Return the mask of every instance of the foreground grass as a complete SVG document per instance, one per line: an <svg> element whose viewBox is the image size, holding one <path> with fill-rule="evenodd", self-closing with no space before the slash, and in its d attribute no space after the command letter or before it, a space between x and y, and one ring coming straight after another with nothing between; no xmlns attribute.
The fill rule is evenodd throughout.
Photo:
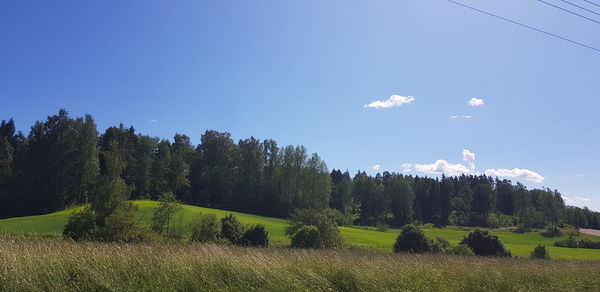
<svg viewBox="0 0 600 292"><path fill-rule="evenodd" d="M221 291L382 291L386 290L405 291L596 291L600 284L600 261L552 261L449 256L445 255L400 255L351 250L327 251L293 250L282 248L261 249L199 244L110 244L89 242L78 243L53 239L30 239L12 236L1 236L0 241L0 291L198 291L202 290Z"/></svg>
<svg viewBox="0 0 600 292"><path fill-rule="evenodd" d="M284 246L289 245L289 239L285 234L285 229L288 224L287 220L216 209L206 208L182 204L182 209L171 222L172 228L180 230L184 237L188 236L192 232L188 229L193 219L200 213L214 214L222 218L231 212L244 224L263 224L269 232L272 244L276 246ZM493 231L513 254L522 257L528 257L534 247L538 244L545 244L553 259L567 259L600 260L600 250L588 249L574 249L551 246L554 241L568 238L564 236L553 238L547 238L536 232L517 234L507 231ZM60 236L69 214L83 208L78 207L45 215L4 219L0 221L0 233L19 234L33 233L54 236ZM361 249L391 252L396 238L399 233L399 229L391 229L385 232L352 227L340 227L341 233L346 243L355 249ZM422 229L428 237L444 237L454 244L458 244L472 228L452 227L444 228L428 228ZM139 208L140 221L149 224L153 211L159 203L152 201L133 201ZM600 240L600 238L587 235L579 235L594 240Z"/></svg>

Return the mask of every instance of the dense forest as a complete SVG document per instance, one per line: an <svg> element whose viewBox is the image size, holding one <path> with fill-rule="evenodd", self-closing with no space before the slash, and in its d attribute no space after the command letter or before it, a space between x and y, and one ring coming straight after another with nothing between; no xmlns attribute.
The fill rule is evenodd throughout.
<svg viewBox="0 0 600 292"><path fill-rule="evenodd" d="M317 154L309 154L304 146L279 146L275 140L260 141L252 137L235 142L229 133L208 130L203 134L199 145L194 146L187 135L176 134L171 141L137 133L133 127L111 127L99 135L92 115L72 119L64 109L57 114L35 123L27 136L16 131L14 120L3 120L0 126L0 218L48 213L69 207L88 203L93 194L107 194L107 185L119 185L123 196L132 199L156 199L164 193L172 193L181 201L189 204L219 208L278 217L288 217L296 208L335 209L348 224L399 226L414 222L444 225L488 226L492 227L521 225L525 227L540 228L569 224L579 227L600 229L600 213L584 208L566 206L558 191L547 189L528 189L522 184L483 175L433 178L385 172L372 176L360 171L353 176L347 171L330 170Z"/></svg>

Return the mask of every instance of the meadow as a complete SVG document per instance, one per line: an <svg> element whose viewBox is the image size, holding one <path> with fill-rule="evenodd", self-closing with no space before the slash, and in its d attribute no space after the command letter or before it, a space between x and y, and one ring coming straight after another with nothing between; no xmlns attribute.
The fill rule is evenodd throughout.
<svg viewBox="0 0 600 292"><path fill-rule="evenodd" d="M544 237L538 232L531 232L520 234L508 231L492 230L515 256L528 257L534 247L538 244L545 244L552 258L563 259L600 260L600 250L588 249L575 249L551 246L554 241L567 238L567 235L551 238ZM180 231L184 238L190 234L189 225L198 213L208 213L223 217L232 212L243 224L263 224L269 232L272 245L281 247L289 245L289 239L285 234L285 229L287 225L287 220L216 209L206 208L181 204L182 208L171 221L171 228ZM4 219L0 221L0 233L9 234L31 234L46 235L52 237L59 237L69 214L84 207L77 207L44 215ZM356 250L391 252L396 238L399 233L399 229L390 229L384 232L365 227L340 227L342 236L349 248ZM452 244L457 244L472 228L450 226L442 228L423 228L425 234L430 237L442 237L448 239ZM154 201L143 201L133 201L139 208L140 221L148 225L153 211L157 207L158 203ZM585 235L576 236L600 241L600 237Z"/></svg>
<svg viewBox="0 0 600 292"><path fill-rule="evenodd" d="M3 235L0 239L0 291L520 291L596 291L600 282L600 261L553 261L522 259L399 254L351 250L303 250L283 248L245 248L222 245L186 243L152 243L130 244L118 243L74 242L52 238Z"/></svg>

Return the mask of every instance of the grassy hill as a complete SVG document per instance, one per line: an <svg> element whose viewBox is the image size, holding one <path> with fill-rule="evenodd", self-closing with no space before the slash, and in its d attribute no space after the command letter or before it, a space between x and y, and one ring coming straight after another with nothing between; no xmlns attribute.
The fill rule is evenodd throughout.
<svg viewBox="0 0 600 292"><path fill-rule="evenodd" d="M537 244L542 244L546 245L552 257L556 259L593 259L600 260L600 250L560 248L551 246L554 241L566 238L566 236L555 238L547 238L536 232L518 234L507 231L494 231L510 251L517 256L527 257ZM286 220L223 210L206 208L187 205L182 205L182 210L173 218L171 226L181 229L184 234L190 234L188 227L198 213L210 213L222 217L232 212L244 224L263 224L269 231L273 244L281 246L289 244L289 239L285 236ZM0 221L0 232L11 234L35 233L45 235L60 236L61 232L69 214L82 208L78 207L44 215L4 219ZM399 232L398 228L383 232L355 227L341 227L341 233L346 242L354 248L391 252L393 244ZM425 228L424 231L428 237L443 237L456 245L471 229L469 228L451 226L443 228ZM152 201L134 201L140 210L139 215L142 222L149 222L153 211L159 203ZM583 235L579 236L600 241L600 237Z"/></svg>

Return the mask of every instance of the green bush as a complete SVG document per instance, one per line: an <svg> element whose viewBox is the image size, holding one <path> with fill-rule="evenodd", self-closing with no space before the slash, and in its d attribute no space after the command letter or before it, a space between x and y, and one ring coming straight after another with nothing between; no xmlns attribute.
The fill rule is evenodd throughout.
<svg viewBox="0 0 600 292"><path fill-rule="evenodd" d="M578 243L579 248L598 249L600 249L600 241L596 241L583 238L585 239L580 239Z"/></svg>
<svg viewBox="0 0 600 292"><path fill-rule="evenodd" d="M337 223L332 217L322 213L320 210L312 209L299 209L294 211L290 218L290 224L286 230L286 234L292 238L302 227L310 225L316 227L319 232L319 239L321 242L320 247L329 248L336 248L341 246L343 242Z"/></svg>
<svg viewBox="0 0 600 292"><path fill-rule="evenodd" d="M291 239L291 246L298 248L310 248L314 249L323 248L324 246L320 233L319 229L315 226L311 225L306 225L298 229Z"/></svg>
<svg viewBox="0 0 600 292"><path fill-rule="evenodd" d="M546 249L544 245L540 245L538 244L534 249L531 254L530 257L536 259L550 259L550 256Z"/></svg>
<svg viewBox="0 0 600 292"><path fill-rule="evenodd" d="M567 239L553 242L555 243L552 244L557 247L576 248L598 249L600 249L600 241L596 241L584 238L577 241L574 237L570 236Z"/></svg>
<svg viewBox="0 0 600 292"><path fill-rule="evenodd" d="M255 246L268 247L269 243L269 237L268 232L264 226L259 224L260 225L255 225L250 227L244 232L242 236L239 240L239 244L250 246Z"/></svg>
<svg viewBox="0 0 600 292"><path fill-rule="evenodd" d="M440 251L436 247L434 242L430 239L426 237L422 231L416 226L412 224L408 224L403 227L399 235L396 240L394 247L394 251L400 253L400 252L411 253L426 253Z"/></svg>
<svg viewBox="0 0 600 292"><path fill-rule="evenodd" d="M89 208L85 208L85 209L79 212L72 213L68 218L67 224L65 226L63 232L63 236L77 241L82 240L93 239L94 234L96 231L96 216L94 211Z"/></svg>
<svg viewBox="0 0 600 292"><path fill-rule="evenodd" d="M152 218L152 228L155 232L162 233L165 231L167 235L171 235L170 230L170 222L172 218L181 208L181 207L177 201L175 196L172 192L168 192L162 194L159 198L159 206L154 210Z"/></svg>
<svg viewBox="0 0 600 292"><path fill-rule="evenodd" d="M191 240L197 242L217 242L221 233L221 224L216 215L214 214L199 214L193 223L192 228L192 235Z"/></svg>
<svg viewBox="0 0 600 292"><path fill-rule="evenodd" d="M100 240L107 241L134 242L140 242L149 240L151 237L147 230L142 229L136 222L136 213L138 209L132 202L122 202L104 221L104 226L100 226L97 231L96 238Z"/></svg>
<svg viewBox="0 0 600 292"><path fill-rule="evenodd" d="M233 244L239 244L241 239L244 234L244 228L243 224L239 222L233 214L229 214L229 215L221 219L221 237L226 239Z"/></svg>
<svg viewBox="0 0 600 292"><path fill-rule="evenodd" d="M547 237L558 237L562 235L561 230L554 226L551 227L548 227L545 231L541 232L542 236Z"/></svg>
<svg viewBox="0 0 600 292"><path fill-rule="evenodd" d="M470 247L473 251L475 255L486 256L492 256L509 257L511 256L510 252L506 249L497 236L493 235L487 231L476 229L467 235L469 236L464 237L461 243L466 245Z"/></svg>
<svg viewBox="0 0 600 292"><path fill-rule="evenodd" d="M454 255L465 256L473 256L474 254L471 248L470 248L466 245L462 244L458 244L460 245L453 246L447 249L446 252L446 253Z"/></svg>
<svg viewBox="0 0 600 292"><path fill-rule="evenodd" d="M574 248L578 248L579 246L578 242L574 237L570 236L567 239L563 240L555 241L552 246L561 247Z"/></svg>

